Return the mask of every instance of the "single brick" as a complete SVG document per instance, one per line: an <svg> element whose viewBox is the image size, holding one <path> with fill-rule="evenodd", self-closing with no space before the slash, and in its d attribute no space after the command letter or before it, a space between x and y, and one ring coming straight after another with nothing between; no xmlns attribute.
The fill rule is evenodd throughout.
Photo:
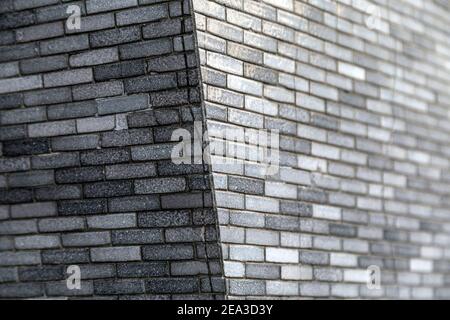
<svg viewBox="0 0 450 320"><path fill-rule="evenodd" d="M40 42L40 51L42 55L51 55L61 53L79 51L84 50L89 48L89 41L87 35L78 35L76 36L72 36L54 39Z"/></svg>
<svg viewBox="0 0 450 320"><path fill-rule="evenodd" d="M112 247L110 248L95 248L91 249L91 255L92 261L97 262L115 262L134 261L141 260L141 252L139 247Z"/></svg>
<svg viewBox="0 0 450 320"><path fill-rule="evenodd" d="M78 166L79 164L79 157L77 153L54 153L52 154L35 156L31 158L32 169L45 169L60 168Z"/></svg>
<svg viewBox="0 0 450 320"><path fill-rule="evenodd" d="M82 218L75 217L71 218L55 218L43 219L39 220L38 225L40 232L56 232L75 231L84 229L84 221Z"/></svg>
<svg viewBox="0 0 450 320"><path fill-rule="evenodd" d="M199 288L199 283L198 279L194 278L178 278L176 279L150 279L145 282L145 286L146 292L153 293L165 293L169 294L182 293L189 293L198 292Z"/></svg>
<svg viewBox="0 0 450 320"><path fill-rule="evenodd" d="M26 139L22 140L7 141L3 142L3 156L15 157L25 155L30 155L46 153L50 153L50 147L48 139Z"/></svg>
<svg viewBox="0 0 450 320"><path fill-rule="evenodd" d="M160 204L158 196L152 196L134 196L130 197L109 199L109 207L112 212L120 212L139 211L154 210L160 208Z"/></svg>
<svg viewBox="0 0 450 320"><path fill-rule="evenodd" d="M80 154L81 165L94 165L113 164L117 163L126 162L130 160L130 155L127 149L100 149L102 150L88 151Z"/></svg>
<svg viewBox="0 0 450 320"><path fill-rule="evenodd" d="M141 110L145 109L149 107L149 100L148 95L133 95L126 97L120 97L108 99L102 99L97 101L98 111L101 115L118 113L123 112L127 112Z"/></svg>
<svg viewBox="0 0 450 320"><path fill-rule="evenodd" d="M0 79L0 94L15 92L19 91L23 91L42 88L43 84L41 76L34 75L18 78Z"/></svg>
<svg viewBox="0 0 450 320"><path fill-rule="evenodd" d="M181 211L163 211L148 213L142 213L138 215L138 223L139 227L149 228L156 227L168 227L185 226L189 224L191 220L189 211L185 210Z"/></svg>
<svg viewBox="0 0 450 320"><path fill-rule="evenodd" d="M68 67L67 57L64 55L58 55L56 56L42 57L25 60L20 61L20 69L23 74L31 74L64 69Z"/></svg>
<svg viewBox="0 0 450 320"><path fill-rule="evenodd" d="M156 179L138 180L134 182L135 188L135 192L138 194L143 194L164 193L169 193L185 191L186 187L186 183L185 179L181 178L160 178Z"/></svg>
<svg viewBox="0 0 450 320"><path fill-rule="evenodd" d="M97 198L101 197L106 198L121 196L131 195L133 192L133 185L132 181L112 181L108 182L100 182L88 184L84 185L84 194L86 198Z"/></svg>
<svg viewBox="0 0 450 320"><path fill-rule="evenodd" d="M90 34L90 43L93 48L100 47L111 46L129 42L132 42L140 40L141 36L140 28L137 26L130 26L132 27L117 28L108 30L100 31Z"/></svg>
<svg viewBox="0 0 450 320"><path fill-rule="evenodd" d="M137 78L131 79L127 79L124 81L125 91L128 93L137 93L153 91L157 91L167 89L171 89L177 87L177 83L176 74L166 74L162 75L154 75Z"/></svg>
<svg viewBox="0 0 450 320"><path fill-rule="evenodd" d="M156 229L152 229L148 230L135 230L113 231L112 234L112 243L115 245L120 245L141 244L148 244L159 243L163 242L163 235L162 230Z"/></svg>
<svg viewBox="0 0 450 320"><path fill-rule="evenodd" d="M37 251L29 251L25 252L0 252L0 266L11 266L32 265L39 265L41 262L41 254Z"/></svg>
<svg viewBox="0 0 450 320"><path fill-rule="evenodd" d="M90 117L95 116L97 112L97 104L93 101L82 101L84 102L66 103L68 104L53 105L48 107L47 112L48 118L52 120L69 119L75 118Z"/></svg>
<svg viewBox="0 0 450 320"><path fill-rule="evenodd" d="M91 82L93 81L93 74L92 69L84 68L86 69L78 69L67 71L63 71L52 73L47 73L43 76L44 82L44 87L51 87L66 86Z"/></svg>
<svg viewBox="0 0 450 320"><path fill-rule="evenodd" d="M136 227L137 223L135 214L109 214L104 216L97 216L87 217L87 223L90 229L118 229L131 228Z"/></svg>
<svg viewBox="0 0 450 320"><path fill-rule="evenodd" d="M75 121L73 120L66 120L64 121L47 122L36 124L30 124L28 127L28 133L30 137L47 137L65 135L75 134L76 130Z"/></svg>
<svg viewBox="0 0 450 320"><path fill-rule="evenodd" d="M0 284L0 298L28 298L41 297L44 293L44 289L42 284L36 283L17 283L13 284Z"/></svg>
<svg viewBox="0 0 450 320"><path fill-rule="evenodd" d="M119 60L118 52L118 48L107 48L103 49L93 50L70 56L69 62L72 67L79 67L92 66L101 64L105 64L115 62Z"/></svg>
<svg viewBox="0 0 450 320"><path fill-rule="evenodd" d="M56 88L54 89L48 89L28 92L24 94L24 102L26 106L43 105L59 103L68 102L72 100L72 96L70 88Z"/></svg>
<svg viewBox="0 0 450 320"><path fill-rule="evenodd" d="M42 252L42 262L45 264L68 264L85 263L89 262L89 251L86 249L65 249L61 250L48 250Z"/></svg>
<svg viewBox="0 0 450 320"><path fill-rule="evenodd" d="M168 275L168 267L166 262L145 262L143 263L121 263L117 265L117 273L119 277L124 278L140 278L159 277Z"/></svg>
<svg viewBox="0 0 450 320"><path fill-rule="evenodd" d="M14 218L22 218L41 217L54 216L57 212L56 208L56 204L52 202L40 202L42 203L35 202L37 203L23 204L19 204L11 206L11 216Z"/></svg>
<svg viewBox="0 0 450 320"><path fill-rule="evenodd" d="M126 44L119 47L120 55L121 59L133 59L166 54L172 52L172 43L171 39L161 39L144 41L134 44Z"/></svg>
<svg viewBox="0 0 450 320"><path fill-rule="evenodd" d="M181 34L182 21L178 19L171 19L165 20L159 22L155 22L147 24L142 28L143 35L145 39L151 39L170 36L177 35Z"/></svg>
<svg viewBox="0 0 450 320"><path fill-rule="evenodd" d="M142 249L143 260L188 260L194 258L194 253L192 245L187 244L183 245L181 244L179 245L160 245L144 246Z"/></svg>
<svg viewBox="0 0 450 320"><path fill-rule="evenodd" d="M90 182L103 180L104 176L103 169L100 167L82 167L80 168L76 168L64 169L56 170L55 175L55 179L57 183L71 183Z"/></svg>
<svg viewBox="0 0 450 320"><path fill-rule="evenodd" d="M136 294L143 293L144 289L143 284L141 280L96 280L94 283L94 290L95 294L100 295L117 295L132 294Z"/></svg>
<svg viewBox="0 0 450 320"><path fill-rule="evenodd" d="M91 149L96 149L99 145L99 135L83 135L63 137L57 137L52 139L52 151L75 151Z"/></svg>
<svg viewBox="0 0 450 320"><path fill-rule="evenodd" d="M95 80L100 81L110 80L113 79L128 78L128 77L144 75L145 73L145 65L144 61L140 60L135 60L133 61L127 61L114 64L98 66L94 68L94 76Z"/></svg>
<svg viewBox="0 0 450 320"><path fill-rule="evenodd" d="M155 164L151 163L143 163L141 164L128 164L108 166L105 169L106 179L110 180L121 179L125 179L142 178L156 176L156 168Z"/></svg>
<svg viewBox="0 0 450 320"><path fill-rule="evenodd" d="M106 116L104 117L98 117L78 119L76 121L76 125L78 133L86 133L112 130L116 127L115 116Z"/></svg>
<svg viewBox="0 0 450 320"><path fill-rule="evenodd" d="M107 232L86 232L82 233L75 233L65 234L61 236L62 244L66 247L81 247L100 246L112 243L111 242L110 234Z"/></svg>
<svg viewBox="0 0 450 320"><path fill-rule="evenodd" d="M122 95L124 91L122 82L118 81L111 81L107 82L104 82L77 86L72 88L73 96L74 100L78 101L79 100L83 100L99 98Z"/></svg>
<svg viewBox="0 0 450 320"><path fill-rule="evenodd" d="M139 8L120 11L120 12L116 13L116 19L118 26L142 23L146 22L150 22L162 19L167 17L169 13L168 14L168 9L167 4L160 4L152 6Z"/></svg>
<svg viewBox="0 0 450 320"><path fill-rule="evenodd" d="M81 200L65 201L61 201L58 205L58 210L59 214L64 216L69 215L84 215L105 213L107 210L107 204L105 200L98 200Z"/></svg>
<svg viewBox="0 0 450 320"><path fill-rule="evenodd" d="M87 12L90 13L95 13L105 11L111 11L119 9L137 6L137 0L125 0L118 2L112 2L105 0L88 0L86 3Z"/></svg>

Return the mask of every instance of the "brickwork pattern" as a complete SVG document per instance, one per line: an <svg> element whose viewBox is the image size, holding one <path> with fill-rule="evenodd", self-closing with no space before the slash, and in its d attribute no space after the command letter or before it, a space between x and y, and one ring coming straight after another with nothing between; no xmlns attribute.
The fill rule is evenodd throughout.
<svg viewBox="0 0 450 320"><path fill-rule="evenodd" d="M194 121L203 121L200 93L198 61L195 46L192 15L189 1L141 0L90 0L69 2L65 0L3 0L0 9L0 131L1 148L0 169L0 298L47 298L161 299L222 297L224 288L210 184L210 176L206 165L176 166L170 161L172 129L181 127L192 130ZM66 283L68 265L81 266L82 290L68 290ZM82 13L80 30L69 30L66 24L68 5L79 5Z"/></svg>
<svg viewBox="0 0 450 320"><path fill-rule="evenodd" d="M209 136L212 144L225 128L238 128L250 134L256 129L280 129L281 165L278 175L268 179L258 173L258 164L244 159L236 166L213 166L215 200L217 204L228 298L270 297L275 298L450 298L450 93L450 33L450 8L449 1L369 0L193 0L201 64ZM380 290L369 290L366 284L366 268L374 264L382 269L382 285Z"/></svg>

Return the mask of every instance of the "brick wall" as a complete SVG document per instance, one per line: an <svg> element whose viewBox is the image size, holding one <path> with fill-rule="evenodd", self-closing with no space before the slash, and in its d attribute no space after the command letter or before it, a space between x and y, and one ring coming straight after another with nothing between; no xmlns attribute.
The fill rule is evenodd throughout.
<svg viewBox="0 0 450 320"><path fill-rule="evenodd" d="M450 8L447 1L377 0L123 0L119 1L3 0L0 10L0 298L106 298L110 299L243 298L450 298L450 93L450 42L449 38ZM236 146L249 146L257 129L280 130L280 170L268 177L257 163L244 156L233 165L175 165L171 160L171 132L182 127L193 133L195 120L205 124L211 147L221 144L221 134L230 127L241 131ZM81 266L82 290L68 290L65 281L69 265ZM76 4L82 9L81 30L67 29L67 6ZM381 289L367 288L367 267L381 268ZM213 151L205 159L217 159Z"/></svg>
<svg viewBox="0 0 450 320"><path fill-rule="evenodd" d="M2 0L0 11L0 125L1 154L0 163L0 298L82 297L134 299L201 298L213 298L223 292L215 216L212 206L208 169L207 165L176 166L170 161L172 129L181 127L192 131L193 121L204 121L200 105L199 74L189 1L123 0L119 1L91 0L73 2L54 0ZM68 265L77 265L81 268L82 290L68 290L65 279ZM68 5L78 5L82 13L81 30L69 30L66 24Z"/></svg>
<svg viewBox="0 0 450 320"><path fill-rule="evenodd" d="M250 134L256 129L280 129L281 165L278 175L267 178L259 173L257 164L245 159L235 166L213 165L214 191L217 204L227 290L229 298L261 297L344 298L450 298L450 161L450 93L450 39L449 35L450 11L449 1L373 0L193 0L202 70L209 137L213 143L225 128L239 128ZM367 269L370 265L381 268L381 289L370 290L367 285Z"/></svg>

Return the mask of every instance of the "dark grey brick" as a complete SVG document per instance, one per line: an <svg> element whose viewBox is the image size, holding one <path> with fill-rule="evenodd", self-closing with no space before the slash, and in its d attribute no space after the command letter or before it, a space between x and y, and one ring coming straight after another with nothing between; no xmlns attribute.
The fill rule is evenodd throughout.
<svg viewBox="0 0 450 320"><path fill-rule="evenodd" d="M63 201L58 204L58 211L60 215L81 215L96 214L105 213L107 210L107 204L105 200L75 200L73 201Z"/></svg>
<svg viewBox="0 0 450 320"><path fill-rule="evenodd" d="M116 21L119 26L148 22L159 20L169 16L167 4L159 4L154 6L144 7L138 8L121 11L116 14Z"/></svg>
<svg viewBox="0 0 450 320"><path fill-rule="evenodd" d="M0 62L11 61L16 61L20 59L32 58L39 55L39 50L38 46L34 43L29 43L25 44L5 46L0 46Z"/></svg>
<svg viewBox="0 0 450 320"><path fill-rule="evenodd" d="M0 284L0 298L30 298L43 296L44 292L43 284L33 283L17 283L13 284Z"/></svg>
<svg viewBox="0 0 450 320"><path fill-rule="evenodd" d="M177 84L176 74L165 74L163 75L154 75L137 78L129 79L124 80L125 91L128 93L136 93L154 91L175 88Z"/></svg>
<svg viewBox="0 0 450 320"><path fill-rule="evenodd" d="M130 145L149 144L153 143L152 131L148 129L133 129L131 130L125 130L108 132L101 134L102 147L122 147Z"/></svg>
<svg viewBox="0 0 450 320"><path fill-rule="evenodd" d="M136 194L146 194L163 193L167 193L180 192L185 191L186 187L186 182L184 178L158 178L154 179L150 179L142 180L135 181L135 190Z"/></svg>
<svg viewBox="0 0 450 320"><path fill-rule="evenodd" d="M117 273L119 277L124 278L142 278L168 276L168 266L166 262L145 262L143 263L122 263L117 265Z"/></svg>
<svg viewBox="0 0 450 320"><path fill-rule="evenodd" d="M5 266L12 266L33 265L39 265L41 262L41 254L37 251L29 251L25 252L0 252L0 265Z"/></svg>
<svg viewBox="0 0 450 320"><path fill-rule="evenodd" d="M0 30L11 29L30 25L36 22L36 18L33 12L34 11L21 11L19 12L14 12L4 13L0 15Z"/></svg>
<svg viewBox="0 0 450 320"><path fill-rule="evenodd" d="M21 187L25 187L42 186L52 184L54 183L54 176L53 171L49 170L44 170L46 171L40 170L42 171L33 171L14 173L10 174L8 181L9 186L14 188Z"/></svg>
<svg viewBox="0 0 450 320"><path fill-rule="evenodd" d="M157 107L166 107L182 105L189 103L189 98L190 92L186 89L180 89L178 90L172 91L154 92L150 94L150 99L152 106Z"/></svg>
<svg viewBox="0 0 450 320"><path fill-rule="evenodd" d="M41 154L50 152L50 144L48 139L42 138L35 139L25 139L21 140L7 141L3 142L3 156L14 157L26 155L30 155Z"/></svg>
<svg viewBox="0 0 450 320"><path fill-rule="evenodd" d="M248 194L252 194L261 195L264 193L264 182L260 180L245 178L237 177L233 176L229 176L228 179L228 187L230 191Z"/></svg>
<svg viewBox="0 0 450 320"><path fill-rule="evenodd" d="M147 177L156 176L156 166L152 163L143 163L141 164L128 164L108 166L105 168L106 172L106 179L112 179L110 180L119 179L125 179L142 178Z"/></svg>
<svg viewBox="0 0 450 320"><path fill-rule="evenodd" d="M27 129L25 125L20 125L16 126L0 127L0 140L3 141L13 140L22 139L26 137L27 135Z"/></svg>
<svg viewBox="0 0 450 320"><path fill-rule="evenodd" d="M94 290L95 294L102 295L135 294L144 292L143 284L141 280L98 280L94 282Z"/></svg>
<svg viewBox="0 0 450 320"><path fill-rule="evenodd" d="M69 185L63 186L53 186L43 187L35 189L35 196L36 200L42 201L55 200L61 200L80 199L82 195L81 191L81 187Z"/></svg>
<svg viewBox="0 0 450 320"><path fill-rule="evenodd" d="M96 198L103 197L107 198L119 196L125 196L133 194L133 185L132 181L111 181L109 182L100 182L89 184L84 185L84 193L85 197L90 198Z"/></svg>
<svg viewBox="0 0 450 320"><path fill-rule="evenodd" d="M52 139L52 151L74 151L92 149L96 149L99 145L100 138L99 135L91 134L93 135L83 135L63 137L56 137Z"/></svg>
<svg viewBox="0 0 450 320"><path fill-rule="evenodd" d="M62 266L42 266L44 267L38 266L40 267L27 267L19 268L19 279L22 281L41 281L62 280L64 277L64 272Z"/></svg>
<svg viewBox="0 0 450 320"><path fill-rule="evenodd" d="M42 262L45 264L68 264L85 263L89 262L89 253L88 249L66 249L62 250L50 250L42 252Z"/></svg>
<svg viewBox="0 0 450 320"><path fill-rule="evenodd" d="M144 39L151 39L176 35L181 34L182 22L180 19L170 19L162 21L147 24L142 28Z"/></svg>
<svg viewBox="0 0 450 320"><path fill-rule="evenodd" d="M195 242L204 241L204 232L203 228L198 228L184 227L182 228L174 228L166 229L165 232L165 238L167 242Z"/></svg>
<svg viewBox="0 0 450 320"><path fill-rule="evenodd" d="M123 212L138 211L155 210L160 209L160 204L158 196L152 196L136 196L121 198L115 198L109 200L109 205L110 211L115 212Z"/></svg>
<svg viewBox="0 0 450 320"><path fill-rule="evenodd" d="M20 93L13 93L11 94L4 94L0 95L0 110L15 108L21 106L23 102L23 95Z"/></svg>
<svg viewBox="0 0 450 320"><path fill-rule="evenodd" d="M43 57L25 60L20 61L20 69L23 74L30 74L43 72L50 71L54 71L64 69L68 67L68 63L66 55L60 55L58 56Z"/></svg>
<svg viewBox="0 0 450 320"><path fill-rule="evenodd" d="M53 89L42 90L25 93L24 98L24 102L26 106L44 105L67 102L71 101L72 97L70 88L59 88Z"/></svg>
<svg viewBox="0 0 450 320"><path fill-rule="evenodd" d="M145 65L144 61L129 61L108 65L103 65L94 67L94 76L95 80L100 81L104 81L112 79L117 79L143 75L145 74Z"/></svg>
<svg viewBox="0 0 450 320"><path fill-rule="evenodd" d="M43 169L60 168L78 166L80 162L79 161L79 157L77 153L54 153L52 154L35 156L31 158L32 169Z"/></svg>
<svg viewBox="0 0 450 320"><path fill-rule="evenodd" d="M82 165L94 165L113 164L117 163L126 162L130 160L130 155L128 149L103 149L101 150L89 151L81 153L80 157Z"/></svg>
<svg viewBox="0 0 450 320"><path fill-rule="evenodd" d="M191 220L190 216L190 212L186 210L180 211L163 211L147 213L143 213L138 215L138 225L145 228L148 227L152 228L153 227L166 227L185 226L189 224Z"/></svg>
<svg viewBox="0 0 450 320"><path fill-rule="evenodd" d="M98 47L111 46L124 43L137 41L140 40L141 36L140 28L137 26L133 26L131 27L127 27L115 29L101 31L94 33L90 34L90 42L92 47Z"/></svg>
<svg viewBox="0 0 450 320"><path fill-rule="evenodd" d="M199 193L198 194L190 193L184 193L180 194L167 195L161 196L161 205L163 209L174 209L195 208L199 208L204 206L203 199L203 194Z"/></svg>
<svg viewBox="0 0 450 320"><path fill-rule="evenodd" d="M157 260L165 261L166 260L183 260L192 259L194 256L194 251L192 245L186 245L161 245L143 246L142 251L143 259L152 261Z"/></svg>
<svg viewBox="0 0 450 320"><path fill-rule="evenodd" d="M331 224L329 227L330 229L330 234L332 235L344 237L355 237L357 233L357 232L356 228L352 226L344 225Z"/></svg>
<svg viewBox="0 0 450 320"><path fill-rule="evenodd" d="M170 294L181 293L193 293L199 291L199 280L196 278L178 278L176 279L152 279L145 281L145 286L146 292L153 293L166 293Z"/></svg>
<svg viewBox="0 0 450 320"><path fill-rule="evenodd" d="M285 214L303 217L312 217L313 212L312 205L295 201L281 201L280 204L280 211Z"/></svg>
<svg viewBox="0 0 450 320"><path fill-rule="evenodd" d="M162 57L155 58L147 60L147 72L165 72L169 71L182 70L186 68L186 62L184 54L179 54L177 55L173 55Z"/></svg>
<svg viewBox="0 0 450 320"><path fill-rule="evenodd" d="M0 268L0 283L11 282L16 282L18 278L16 268Z"/></svg>
<svg viewBox="0 0 450 320"><path fill-rule="evenodd" d="M118 81L110 81L108 82L104 82L92 84L77 86L72 89L73 95L74 100L78 101L79 100L83 100L108 97L122 95L124 91L122 82Z"/></svg>
<svg viewBox="0 0 450 320"><path fill-rule="evenodd" d="M158 169L160 174L163 175L173 176L182 175L193 174L197 174L206 173L205 168L203 165L199 164L194 164L190 165L188 164L184 165L184 164L180 165L174 164L171 160L169 161L162 161L158 162Z"/></svg>
<svg viewBox="0 0 450 320"><path fill-rule="evenodd" d="M99 114L103 115L108 114L112 114L117 113L134 111L141 110L145 109L149 107L149 99L148 95L135 95L124 97L120 97L108 99L102 99L97 101Z"/></svg>
<svg viewBox="0 0 450 320"><path fill-rule="evenodd" d="M110 244L111 240L109 232L84 232L82 233L77 233L63 234L61 237L63 246L68 247L81 247L100 246Z"/></svg>
<svg viewBox="0 0 450 320"><path fill-rule="evenodd" d="M99 167L80 167L82 168L61 169L55 171L55 179L57 183L72 183L89 182L100 181L104 179L104 175L103 168Z"/></svg>
<svg viewBox="0 0 450 320"><path fill-rule="evenodd" d="M0 189L0 204L17 203L22 203L31 202L33 198L32 190L28 189L18 189L6 190Z"/></svg>
<svg viewBox="0 0 450 320"><path fill-rule="evenodd" d="M171 39L161 39L144 41L134 44L126 44L119 47L120 57L123 59L133 59L153 56L167 54L173 51Z"/></svg>
<svg viewBox="0 0 450 320"><path fill-rule="evenodd" d="M150 229L148 230L130 230L116 231L112 231L112 243L115 245L141 244L145 244L162 243L163 241L163 235L162 230L158 229Z"/></svg>
<svg viewBox="0 0 450 320"><path fill-rule="evenodd" d="M172 151L174 144L165 144L163 145L155 145L132 147L131 149L132 159L136 161L158 160L165 159L170 159Z"/></svg>
<svg viewBox="0 0 450 320"><path fill-rule="evenodd" d="M70 119L75 118L79 118L93 116L97 113L97 104L93 101L85 101L81 102L71 103L49 106L47 110L48 118L51 120Z"/></svg>

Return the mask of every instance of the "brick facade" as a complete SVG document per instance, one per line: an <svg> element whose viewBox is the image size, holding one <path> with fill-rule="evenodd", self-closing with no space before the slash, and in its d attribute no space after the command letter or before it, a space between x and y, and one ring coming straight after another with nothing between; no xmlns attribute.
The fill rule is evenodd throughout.
<svg viewBox="0 0 450 320"><path fill-rule="evenodd" d="M195 299L240 298L450 298L450 93L450 43L449 39L450 7L447 1L320 0L2 0L0 18L0 298ZM249 138L259 129L280 130L280 167L275 175L262 174L259 164L246 157L231 166L202 164L176 165L171 161L172 131L182 128L194 133L194 122L202 123L211 146L220 144L221 133L228 128L240 130L237 146L251 146ZM82 290L69 290L65 282L69 265L81 266ZM82 12L81 31L67 28L67 6L76 4ZM374 266L381 268L381 289L367 288L367 268ZM204 157L214 160L214 152Z"/></svg>

